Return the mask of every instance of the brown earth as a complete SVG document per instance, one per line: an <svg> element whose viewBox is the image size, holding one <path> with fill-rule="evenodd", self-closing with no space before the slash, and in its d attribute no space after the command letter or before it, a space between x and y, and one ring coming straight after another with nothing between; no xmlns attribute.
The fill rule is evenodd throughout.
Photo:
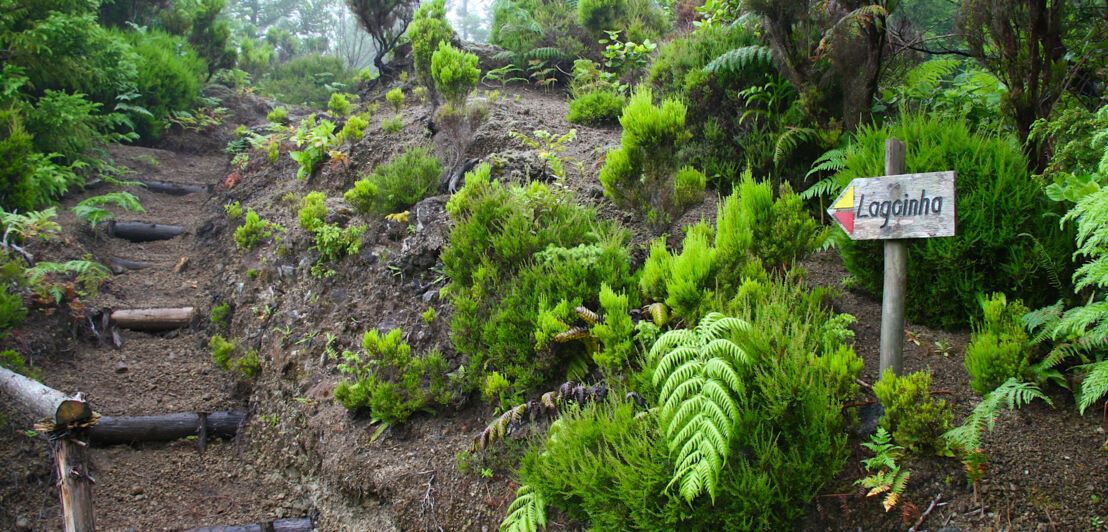
<svg viewBox="0 0 1108 532"><path fill-rule="evenodd" d="M223 92L233 117L223 132L177 133L161 144L170 150L115 146L113 155L143 178L213 186L214 192L172 197L128 186L142 200L146 213L118 213L119 218L182 225L187 233L168 241L133 245L82 225L66 207L115 188L100 185L65 199L59 219L69 240L32 250L40 260L120 257L154 263L153 268L117 274L86 302L85 316L112 309L192 305L199 311L190 328L163 334L122 331L123 347L98 346L84 319L35 309L19 335L7 341L41 369L46 385L68 392L81 391L103 415L129 415L243 409L252 413L233 441L212 442L201 455L194 441L99 448L92 450L95 513L101 530L174 530L205 526L266 522L281 517L314 517L319 530L495 530L516 490L510 474L518 438L485 456L466 458L472 438L492 419L492 407L471 400L413 416L407 423L383 429L335 404L330 395L340 378L333 353L356 348L364 330L400 327L416 352L439 347L455 367L460 361L449 344L450 309L436 294L444 283L437 257L446 236L445 194L429 198L410 210L410 229L396 222L362 219L347 209L340 196L360 174L427 139L425 105L403 111L404 130L387 137L378 128L389 114L383 101L365 139L350 149L348 163L328 164L313 178L298 182L285 145L277 165L258 154L230 189L223 182L233 172L221 148L231 127L264 123L265 103ZM976 499L955 459L922 457L906 464L913 471L906 499L923 511L939 492L947 505L934 509L921 528L935 531L945 524L964 530L1091 530L1108 517L1105 421L1095 412L1080 418L1067 392L1050 389L1056 408L1037 403L1003 415L985 441L990 467ZM57 530L60 511L43 437L24 434L32 422L7 409L0 442L0 530ZM537 154L511 137L509 131L567 132L564 94L508 87L492 105L489 121L477 131L466 156L494 161L509 179L551 179ZM868 456L853 437L854 460L811 506L799 530L906 530L897 509L887 514L852 484L864 474L857 460ZM314 262L309 239L297 225L295 200L311 190L327 191L333 218L370 224L361 252L339 264L333 277L319 280L308 273ZM968 333L936 331L910 324L905 350L905 370L932 369L934 390L954 405L956 422L977 403L961 363ZM652 233L606 201L595 177L607 148L618 144L619 129L574 126L578 137L564 154L573 160L563 185L633 229L636 245L646 244ZM860 291L844 290L833 302L837 310L855 315L856 347L865 360L864 382L875 379L881 302ZM247 253L235 247L223 205L234 200L288 229L279 243L269 243ZM237 378L213 365L205 343L217 331L260 353L262 372L256 379ZM810 283L837 287L846 274L834 253L822 253L804 263ZM221 331L207 319L211 308L225 301L234 309L230 327ZM671 227L714 217L716 199L710 198ZM553 514L551 529L584 529ZM428 325L419 314L434 307L438 317ZM188 258L187 269L173 272L181 258Z"/></svg>

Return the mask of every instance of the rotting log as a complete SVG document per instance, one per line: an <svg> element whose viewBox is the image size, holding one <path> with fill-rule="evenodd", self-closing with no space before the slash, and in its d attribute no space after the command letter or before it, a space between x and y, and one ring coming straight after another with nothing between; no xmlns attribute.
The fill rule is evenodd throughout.
<svg viewBox="0 0 1108 532"><path fill-rule="evenodd" d="M188 530L184 532L296 532L310 532L314 530L314 525L311 518L286 518L265 523L236 526L225 526L203 527Z"/></svg>
<svg viewBox="0 0 1108 532"><path fill-rule="evenodd" d="M120 327L129 329L151 331L174 329L187 326L193 318L194 312L194 307L175 308L127 309L113 311L109 317Z"/></svg>
<svg viewBox="0 0 1108 532"><path fill-rule="evenodd" d="M88 420L92 418L92 410L86 402L78 397L69 397L34 380L0 367L0 395L8 396L10 402L14 403L18 410L27 414L36 420L47 418L53 421L56 426L63 427Z"/></svg>
<svg viewBox="0 0 1108 532"><path fill-rule="evenodd" d="M175 183L152 180L138 180L138 182L146 186L149 191L177 196L200 192L209 192L210 188L206 186Z"/></svg>
<svg viewBox="0 0 1108 532"><path fill-rule="evenodd" d="M137 261L115 257L109 259L109 265L112 271L117 274L130 270L136 270L148 268L152 266L151 262Z"/></svg>
<svg viewBox="0 0 1108 532"><path fill-rule="evenodd" d="M63 513L63 531L68 532L91 532L95 530L95 522L92 504L91 487L94 481L89 475L87 444L71 437L63 437L50 442L55 461L56 472Z"/></svg>
<svg viewBox="0 0 1108 532"><path fill-rule="evenodd" d="M108 235L137 243L172 239L183 232L183 228L180 226L142 222L131 222L109 221L107 227Z"/></svg>
<svg viewBox="0 0 1108 532"><path fill-rule="evenodd" d="M207 414L187 413L148 416L122 417L102 416L90 430L89 437L92 444L103 445L149 441L169 441L192 436L217 436L225 438L233 438L248 414L243 411L220 411Z"/></svg>

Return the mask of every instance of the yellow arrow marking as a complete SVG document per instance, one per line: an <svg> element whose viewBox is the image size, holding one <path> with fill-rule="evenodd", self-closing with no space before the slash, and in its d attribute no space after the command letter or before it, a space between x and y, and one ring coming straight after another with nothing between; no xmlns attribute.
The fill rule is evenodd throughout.
<svg viewBox="0 0 1108 532"><path fill-rule="evenodd" d="M854 186L847 189L831 207L831 209L853 209L854 205Z"/></svg>

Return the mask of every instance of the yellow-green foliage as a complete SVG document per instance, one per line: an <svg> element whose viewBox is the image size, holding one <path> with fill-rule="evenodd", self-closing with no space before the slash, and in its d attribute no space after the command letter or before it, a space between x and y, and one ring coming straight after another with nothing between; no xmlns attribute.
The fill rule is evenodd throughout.
<svg viewBox="0 0 1108 532"><path fill-rule="evenodd" d="M429 148L421 148L412 149L382 165L375 168L369 177L356 181L353 188L346 191L344 198L361 214L388 214L402 211L421 200L438 186L442 171L442 164Z"/></svg>
<svg viewBox="0 0 1108 532"><path fill-rule="evenodd" d="M395 112L399 113L402 109L405 98L403 91L398 87L391 90L386 93L386 100L393 105Z"/></svg>
<svg viewBox="0 0 1108 532"><path fill-rule="evenodd" d="M228 303L224 303L215 306L211 309L210 316L210 320L216 327L225 327L230 324L231 308Z"/></svg>
<svg viewBox="0 0 1108 532"><path fill-rule="evenodd" d="M568 112L566 120L572 123L590 125L614 122L618 119L627 100L624 96L613 90L598 90L579 95L570 100L568 104Z"/></svg>
<svg viewBox="0 0 1108 532"><path fill-rule="evenodd" d="M450 41L453 34L453 30L446 18L445 0L434 0L420 6L408 28L407 34L412 45L412 53L414 61L414 68L421 82L429 86L433 85L434 81L432 77L432 56L441 43Z"/></svg>
<svg viewBox="0 0 1108 532"><path fill-rule="evenodd" d="M482 165L467 175L465 185L446 205L454 225L442 258L450 283L443 292L454 308L451 329L455 349L467 359L467 384L472 388L480 387L489 373L498 372L512 383L510 393L517 394L553 377L566 350L584 350L583 346L566 344L557 354L551 347L536 345L535 333L542 331L539 320L544 313L556 310L563 324L575 318L574 309L581 304L597 309L597 297L605 283L616 293L627 293L630 309L636 305L631 285L626 231L597 220L594 210L577 206L570 191L534 183L521 187L492 180L489 165Z"/></svg>
<svg viewBox="0 0 1108 532"><path fill-rule="evenodd" d="M657 225L665 223L682 212L687 206L675 202L675 176L678 151L691 135L685 130L686 106L678 100L666 99L659 107L654 104L652 91L648 88L640 88L630 99L619 119L623 129L620 148L608 152L605 165L600 172L600 180L608 197L619 206L639 211ZM689 181L686 175L682 198L696 198L697 191L689 189Z"/></svg>
<svg viewBox="0 0 1108 532"><path fill-rule="evenodd" d="M590 334L601 342L601 348L592 357L599 366L618 369L623 368L635 353L634 339L634 326L629 312L630 308L629 298L626 294L613 291L607 284L602 284L599 296L599 301L604 313L604 320L590 327Z"/></svg>
<svg viewBox="0 0 1108 532"><path fill-rule="evenodd" d="M349 115L354 105L348 100L348 95L341 93L332 93L328 103L328 109L338 116L343 117Z"/></svg>
<svg viewBox="0 0 1108 532"><path fill-rule="evenodd" d="M965 366L971 377L970 386L979 394L984 395L1011 378L1022 379L1028 377L1028 366L1032 348L1029 336L1019 319L1028 311L1019 300L1009 303L1004 293L996 293L980 299L984 319L975 327L970 344L966 347Z"/></svg>
<svg viewBox="0 0 1108 532"><path fill-rule="evenodd" d="M231 368L233 354L237 343L233 340L226 340L221 334L216 334L210 340L208 345L214 363L223 370L230 370Z"/></svg>
<svg viewBox="0 0 1108 532"><path fill-rule="evenodd" d="M319 262L336 261L348 255L353 255L359 253L361 242L361 236L366 230L366 225L352 226L341 228L336 224L326 222L327 209L324 203L325 195L318 191L312 191L301 200L298 218L300 226L314 236L314 244L312 248L320 252Z"/></svg>
<svg viewBox="0 0 1108 532"><path fill-rule="evenodd" d="M284 106L278 106L266 115L268 121L283 125L288 123L288 109Z"/></svg>
<svg viewBox="0 0 1108 532"><path fill-rule="evenodd" d="M437 90L451 103L458 107L464 106L465 99L475 86L480 75L480 71L477 67L478 59L476 55L458 50L446 42L440 42L437 49L432 56L432 74Z"/></svg>
<svg viewBox="0 0 1108 532"><path fill-rule="evenodd" d="M397 114L394 118L383 120L381 126L383 131L387 134L392 134L398 132L403 129L404 126L401 115Z"/></svg>
<svg viewBox="0 0 1108 532"><path fill-rule="evenodd" d="M341 139L356 142L364 139L364 130L368 126L371 115L368 113L353 115L349 117L340 133Z"/></svg>
<svg viewBox="0 0 1108 532"><path fill-rule="evenodd" d="M349 377L337 386L334 393L335 400L352 411L368 406L374 419L391 423L404 422L413 413L433 403L446 403L450 396L445 379L447 368L445 360L437 350L421 356L414 356L409 345L402 341L402 330L393 329L383 336L376 330L367 331L362 338L363 353L343 352L344 363L339 364L338 369Z"/></svg>
<svg viewBox="0 0 1108 532"><path fill-rule="evenodd" d="M246 214L243 225L237 228L233 236L234 240L239 247L249 251L258 243L273 237L274 231L285 233L285 228L278 224L261 218L253 209L249 209Z"/></svg>
<svg viewBox="0 0 1108 532"><path fill-rule="evenodd" d="M35 380L41 380L42 377L40 372L28 364L22 356L17 352L13 350L5 350L0 353L0 366L6 368L11 371Z"/></svg>
<svg viewBox="0 0 1108 532"><path fill-rule="evenodd" d="M930 394L931 375L929 370L921 371L898 377L891 370L887 370L880 380L873 385L873 391L885 409L880 425L890 431L897 443L913 452L920 453L924 452L947 453L947 446L941 435L951 428L953 416L950 406L943 400L936 401Z"/></svg>

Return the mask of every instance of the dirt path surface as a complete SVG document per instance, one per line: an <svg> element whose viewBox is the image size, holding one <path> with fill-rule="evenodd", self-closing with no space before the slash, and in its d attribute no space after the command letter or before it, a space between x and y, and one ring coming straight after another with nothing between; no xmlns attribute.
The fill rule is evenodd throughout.
<svg viewBox="0 0 1108 532"><path fill-rule="evenodd" d="M385 427L349 413L332 399L342 350L357 349L364 331L402 328L414 352L439 348L455 370L461 361L449 344L450 307L437 296L443 282L438 256L448 233L445 193L411 207L408 225L356 217L339 198L355 179L409 147L428 144L424 107L412 106L402 113L404 129L386 137L378 128L392 113L378 112L364 140L348 148L349 162L324 165L315 177L299 182L285 145L275 165L256 155L231 189L225 186L229 156L215 147L171 137L165 144L181 152L132 147L113 148L117 161L137 171L132 177L213 187L211 191L174 197L131 186L147 212L117 214L120 219L181 225L185 233L168 241L134 244L87 229L66 209L84 198L116 189L104 185L65 199L58 220L71 238L36 251L42 259L63 260L90 254L104 262L114 257L151 262L151 268L115 274L86 305L84 315L129 308L193 306L197 313L190 327L166 333L121 332L122 347L98 346L83 320L33 309L22 333L12 340L42 372L45 384L67 392L82 391L96 410L105 415L135 415L239 409L251 412L235 440L211 442L201 455L194 440L92 449L94 506L101 530L178 530L204 526L261 523L284 517L314 517L319 531L496 530L517 488L511 476L528 434L525 429L482 456L467 455L472 439L493 417L493 406L462 398L433 412L418 412L403 425ZM985 438L989 470L976 498L956 460L936 457L914 458L907 465L913 472L905 498L922 511L939 492L948 504L935 509L921 529L972 530L1096 530L1098 518L1108 517L1105 421L1096 412L1079 418L1067 392L1051 389L1055 410L1040 403L1002 414L993 433ZM595 204L603 215L630 225L636 246L647 243L651 232L606 202L596 177L606 148L618 144L619 128L587 128L566 123L564 95L508 88L492 103L489 121L477 131L466 155L498 164L506 178L551 180L535 150L524 148L508 132L543 130L559 135L576 126L577 139L564 154L573 160L563 185L574 189L580 202ZM27 436L30 421L0 405L7 419L0 432L0 530L59 530L59 507L42 436ZM796 527L805 530L907 530L899 511L885 513L876 500L866 499L853 483L864 474L857 460L868 457L853 438L854 457ZM956 423L977 403L961 361L969 333L936 331L908 324L905 370L932 368L935 389L954 404ZM333 220L369 224L360 253L337 264L331 278L310 276L315 257L310 237L298 228L295 203L310 190L326 191ZM867 293L845 290L833 303L838 311L855 315L856 348L867 364L862 380L875 381L881 302ZM289 230L277 241L245 251L235 247L223 205L234 200ZM258 351L262 372L253 379L217 369L206 344L216 332ZM810 283L839 287L846 274L834 253L823 253L804 263ZM714 218L716 199L711 196L670 228L677 235L682 224ZM219 329L209 321L210 310L222 302L231 306L230 324ZM588 528L553 511L551 530L583 530ZM227 126L258 124L266 106L254 102L252 113ZM439 316L429 324L420 315L430 307Z"/></svg>

